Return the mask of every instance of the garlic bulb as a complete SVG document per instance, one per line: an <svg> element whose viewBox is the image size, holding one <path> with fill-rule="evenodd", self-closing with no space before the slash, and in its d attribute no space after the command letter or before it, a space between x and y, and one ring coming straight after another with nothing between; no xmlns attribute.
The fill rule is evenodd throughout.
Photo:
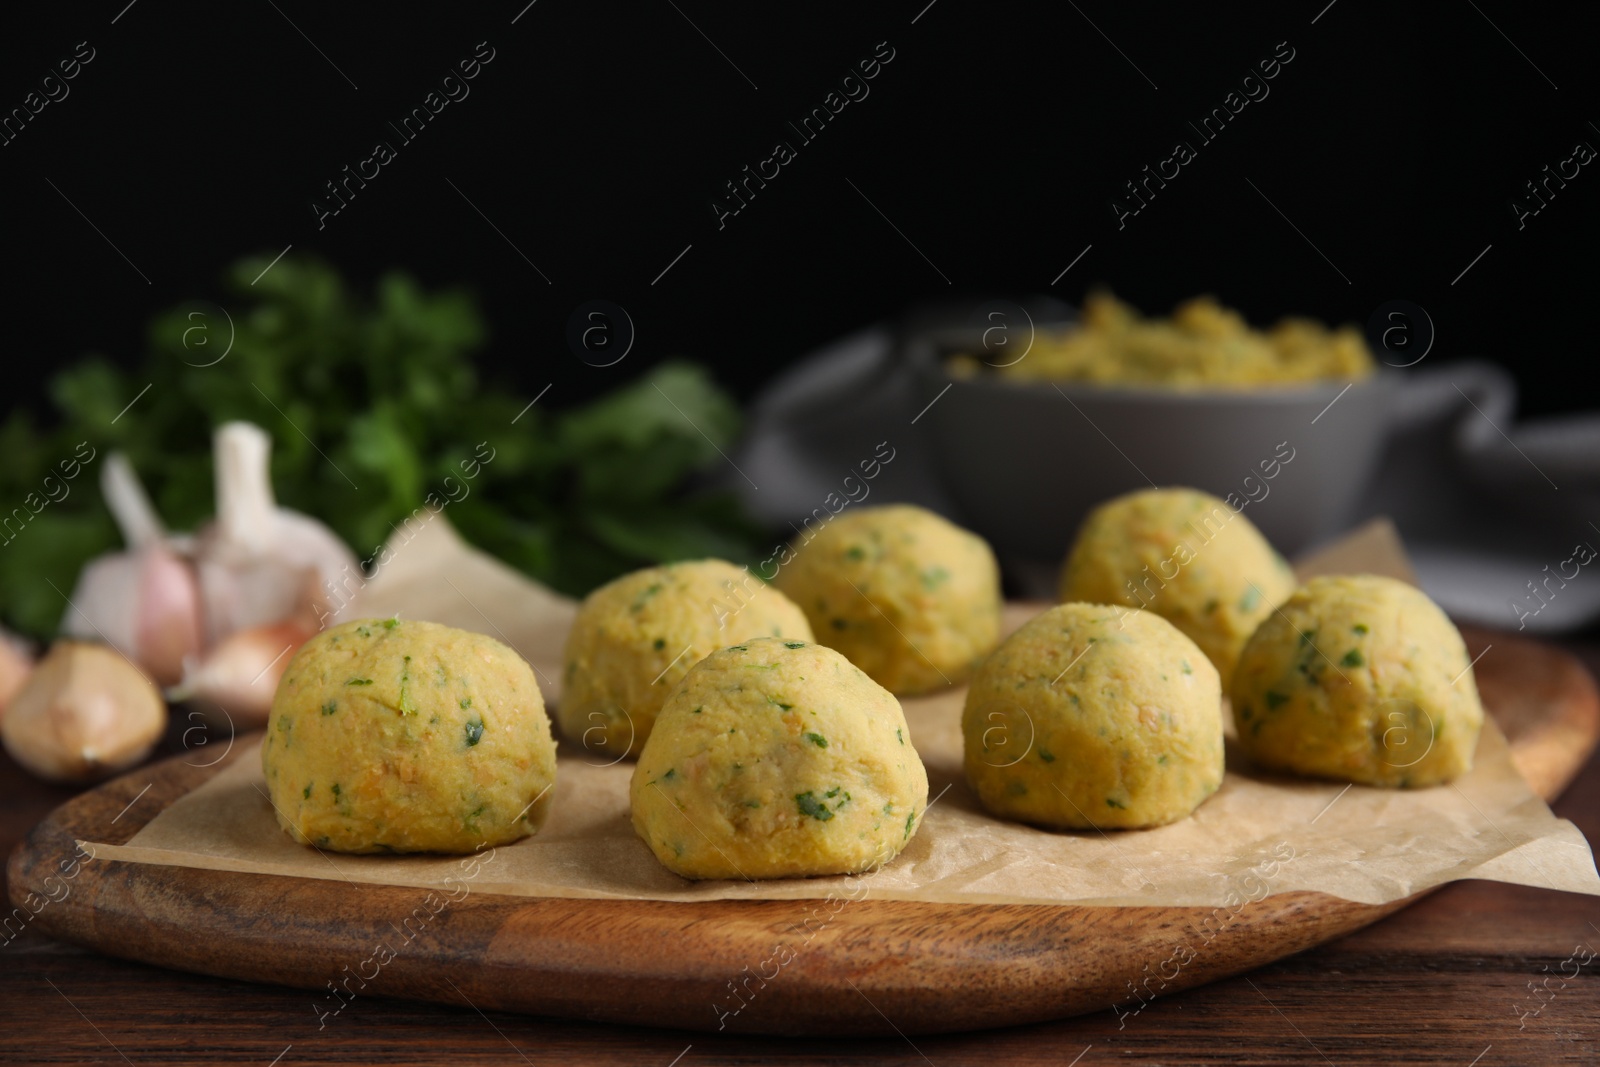
<svg viewBox="0 0 1600 1067"><path fill-rule="evenodd" d="M81 783L105 778L144 759L162 735L167 723L167 707L152 682L122 655L102 645L61 640L45 656L0 721L0 739L14 760L33 773L48 780Z"/></svg>
<svg viewBox="0 0 1600 1067"><path fill-rule="evenodd" d="M232 634L292 621L310 634L328 614L328 590L359 570L354 555L330 529L312 518L277 506L270 483L270 436L252 424L232 421L214 433L217 516L195 537L168 534L125 455L109 455L102 472L102 492L128 547L92 560L81 573L61 625L65 636L103 641L126 653L159 684L197 693L218 682L215 670L191 686L191 679ZM240 653L229 651L223 662Z"/></svg>
<svg viewBox="0 0 1600 1067"><path fill-rule="evenodd" d="M231 422L218 427L214 439L218 516L201 533L195 543L208 646L233 632L282 620L305 611L308 596L330 587L357 568L357 560L342 540L323 524L300 513L277 507L270 481L270 437L258 427L246 422Z"/></svg>
<svg viewBox="0 0 1600 1067"><path fill-rule="evenodd" d="M103 641L133 657L159 684L170 684L180 678L184 658L198 653L201 645L200 591L197 577L191 564L179 554L187 539L168 538L127 458L119 453L108 456L100 478L103 494L129 548L93 559L81 572L62 623L62 632L69 637Z"/></svg>
<svg viewBox="0 0 1600 1067"><path fill-rule="evenodd" d="M314 621L288 620L236 631L216 646L199 663L193 663L180 684L166 693L171 701L191 700L204 717L220 723L224 717L237 728L250 729L265 725L278 684L296 649L318 631Z"/></svg>

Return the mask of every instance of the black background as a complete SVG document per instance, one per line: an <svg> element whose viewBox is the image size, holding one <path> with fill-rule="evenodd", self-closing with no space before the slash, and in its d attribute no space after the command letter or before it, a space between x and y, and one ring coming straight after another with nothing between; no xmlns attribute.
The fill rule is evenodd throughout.
<svg viewBox="0 0 1600 1067"><path fill-rule="evenodd" d="M222 300L221 271L245 252L320 254L365 289L382 270L399 265L432 286L463 283L480 294L494 334L482 361L489 374L559 406L601 392L669 354L702 360L743 397L807 349L929 296L1050 292L1072 301L1101 281L1149 312L1209 290L1263 323L1289 312L1363 323L1375 307L1397 297L1423 305L1438 330L1429 365L1474 354L1504 361L1520 379L1524 412L1559 412L1595 403L1581 373L1593 357L1590 238L1600 211L1600 166L1589 165L1520 230L1509 205L1521 185L1586 141L1598 147L1594 5L1540 9L1493 0L1397 7L1366 0L1285 4L977 4L969 0L761 5L662 0L633 3L339 4L254 0L228 5L115 0L8 12L0 39L0 109L10 110L84 40L96 57L0 156L10 403L39 405L48 372L90 350L132 362L151 312L190 299ZM310 203L411 108L485 40L495 56L469 88L320 232ZM639 338L627 360L604 370L582 364L563 341L572 309L597 297L626 307ZM1201 147L1183 123L1207 111L1283 41L1295 57L1214 143ZM885 40L895 56L813 144L801 146L788 128ZM796 142L799 156L720 232L710 204L724 183L767 156L778 139ZM1181 137L1200 155L1121 231L1108 204L1125 181L1167 156ZM1088 245L1090 250L1052 289L1051 280Z"/></svg>

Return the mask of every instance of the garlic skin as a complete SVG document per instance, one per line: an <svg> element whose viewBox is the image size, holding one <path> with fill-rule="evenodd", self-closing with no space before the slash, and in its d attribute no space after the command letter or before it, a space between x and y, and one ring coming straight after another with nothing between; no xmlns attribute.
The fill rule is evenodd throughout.
<svg viewBox="0 0 1600 1067"><path fill-rule="evenodd" d="M224 639L199 662L191 662L181 684L167 691L168 700L190 701L206 720L219 725L225 720L240 729L253 729L266 724L278 683L297 648L318 631L315 624L295 619L239 630Z"/></svg>
<svg viewBox="0 0 1600 1067"><path fill-rule="evenodd" d="M81 572L61 625L62 635L80 640L101 641L126 651L160 684L170 684L180 677L184 658L196 654L201 646L201 618L199 584L194 568L159 540L134 550L106 554L91 561Z"/></svg>
<svg viewBox="0 0 1600 1067"><path fill-rule="evenodd" d="M139 572L134 604L134 648L139 663L158 685L169 684L181 677L185 660L198 652L201 646L201 610L199 581L193 566L161 542L156 542L138 551Z"/></svg>
<svg viewBox="0 0 1600 1067"><path fill-rule="evenodd" d="M43 658L0 721L0 742L19 764L41 778L59 782L90 783L137 764L149 754L165 730L169 713L157 689L137 667L108 647L84 642L60 641Z"/></svg>

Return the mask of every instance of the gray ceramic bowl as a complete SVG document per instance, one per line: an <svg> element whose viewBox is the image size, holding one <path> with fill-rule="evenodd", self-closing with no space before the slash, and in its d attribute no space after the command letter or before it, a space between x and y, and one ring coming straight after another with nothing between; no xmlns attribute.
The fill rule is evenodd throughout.
<svg viewBox="0 0 1600 1067"><path fill-rule="evenodd" d="M1285 555L1338 532L1353 510L1381 452L1400 375L1388 371L1361 382L1236 391L1191 391L1006 380L992 375L955 379L945 370L944 357L954 351L982 351L974 331L925 332L909 339L905 352L924 404L933 402L919 420L933 442L941 475L965 522L989 540L1004 559L1054 564L1063 558L1082 518L1092 507L1119 494L1151 486L1191 486L1245 503L1243 511Z"/></svg>

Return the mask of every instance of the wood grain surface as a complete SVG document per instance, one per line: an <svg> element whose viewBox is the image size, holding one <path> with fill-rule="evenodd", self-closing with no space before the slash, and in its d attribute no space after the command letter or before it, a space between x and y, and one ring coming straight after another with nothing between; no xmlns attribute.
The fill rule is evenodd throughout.
<svg viewBox="0 0 1600 1067"><path fill-rule="evenodd" d="M588 1062L669 1060L692 1045L738 1063L758 1054L811 1062L922 1062L935 1050L965 1050L964 1060L994 1041L1002 1060L1067 1063L1090 1046L1162 1050L1162 1062L1327 1062L1447 1062L1486 1033L1518 1044L1518 1062L1594 1062L1596 1010L1591 964L1569 981L1575 942L1600 943L1581 917L1600 911L1589 898L1483 883L1448 887L1396 920L1247 977L1173 997L1177 982L1148 1004L1083 1003L1087 1018L965 1038L918 1035L919 990L934 972L984 993L984 971L1021 976L1007 988L1050 981L1050 971L1097 939L1142 944L1163 917L1141 913L1122 922L1053 923L1039 912L1119 909L975 908L965 916L918 917L904 910L928 906L862 901L842 910L826 952L833 969L820 975L798 958L726 1024L820 997L795 1029L812 1038L860 1033L852 1044L778 1043L720 1033L694 1035L491 1014L498 1005L524 1006L526 967L536 968L539 1010L592 1018L638 1018L629 1009L667 1000L688 1016L701 989L638 969L640 958L705 960L695 943L725 944L792 925L794 902L743 904L737 921L677 913L704 905L649 905L647 917L621 922L541 910L557 902L470 898L484 909L444 910L428 936L343 999L159 971L98 957L47 939L54 931L113 942L117 913L64 906L94 894L145 917L183 909L191 921L106 946L109 951L228 973L238 931L247 945L272 946L282 930L326 930L346 911L402 917L416 907L421 891L319 884L349 903L302 900L291 887L264 888L258 876L229 875L249 885L210 887L198 898L171 882L132 885L114 870L89 883L84 863L65 900L49 904L5 950L19 1000L6 1013L15 1021L24 1003L50 1013L77 1036L60 1047L65 1059L108 1055L133 1033L156 1058L184 1059L186 1052L237 1047L159 1037L150 1028L194 1012L253 1023L243 1046L293 1062L312 1049L332 1062L355 1059L530 1055L545 1063L551 1046L529 1034L560 1035L561 1051ZM1469 634L1475 653L1494 640L1478 674L1522 765L1546 776L1545 791L1563 775L1561 756L1530 757L1540 746L1563 745L1568 767L1592 744L1596 711L1592 682L1571 658L1508 638ZM333 941L285 953L265 980L312 988L371 957L371 945ZM1353 917L1277 900L1244 910L1280 946L1309 945L1327 938ZM93 795L107 840L125 840L168 799L146 776ZM1460 1021L1430 1038L1439 1053L1375 1057L1356 1037L1408 1048L1406 1025L1420 1009ZM13 768L0 778L6 825L36 813L70 791L24 783ZM1226 932L1184 970L1212 980L1255 959ZM1149 958L1123 948L1078 969L1104 986L1139 975ZM573 964L597 929L616 947L600 964ZM956 988L951 1011L963 1020L1017 1019L1015 1008L976 1014ZM1561 805L1600 811L1600 769L1590 767L1587 791ZM860 1010L840 1012L826 984L842 975ZM37 850L46 823L12 862L12 896L19 896L24 858ZM1321 987L1360 987L1363 995L1341 1008L1320 996ZM206 994L154 1003L143 988L154 977L162 988ZM1059 1015L1062 1001L1034 995L1021 1010ZM408 1047L395 1024L428 1032L427 1050ZM952 947L970 939L981 946L964 973ZM55 1045L48 1031L34 1027L33 1061ZM705 1022L656 1012L661 1025L693 1028ZM1221 1055L1223 1047L1260 1049L1261 1058ZM437 1005L401 1004L394 995L434 998ZM1512 710L1543 701L1549 711L1531 716ZM527 953L528 937L546 939L538 959ZM911 946L932 945L931 970ZM952 1029L949 1019L934 1019L927 1030ZM1174 1027L1196 1043L1170 1043ZM866 962L888 945L890 962ZM737 977L719 960L719 982Z"/></svg>

